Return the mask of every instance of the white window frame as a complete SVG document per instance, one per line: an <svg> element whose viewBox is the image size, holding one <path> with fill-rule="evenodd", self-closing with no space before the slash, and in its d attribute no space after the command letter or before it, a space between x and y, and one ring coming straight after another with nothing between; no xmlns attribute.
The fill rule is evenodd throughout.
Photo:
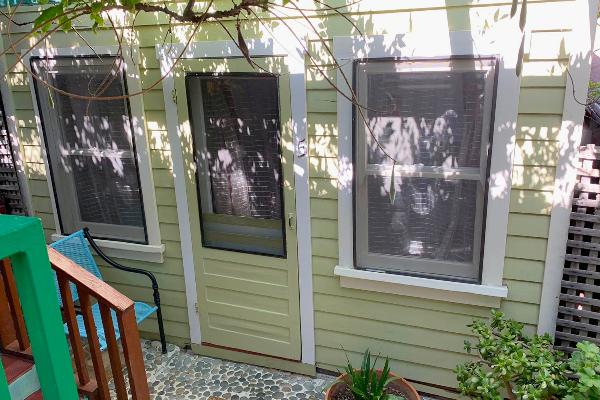
<svg viewBox="0 0 600 400"><path fill-rule="evenodd" d="M101 239L96 242L109 256L134 260L162 263L165 246L161 242L158 215L146 127L142 95L137 95L129 98L131 117L133 124L135 147L141 188L148 240L148 244L127 243L122 241ZM37 48L28 53L23 52L23 61L29 69L32 57L40 57L69 56L74 57L99 55L116 56L120 53L118 46L94 46L91 48L87 47L71 48ZM42 126L33 77L29 74L29 82L38 132L40 137L56 229L56 233L52 235L52 240L57 240L65 236L60 229L60 224L53 184L50 174L49 160ZM127 47L122 49L122 54L128 93L138 93L142 90L138 66L141 61L138 47Z"/></svg>
<svg viewBox="0 0 600 400"><path fill-rule="evenodd" d="M340 276L340 284L344 287L484 306L498 307L502 298L507 298L508 288L502 283L509 209L511 181L520 85L520 80L515 73L521 37L518 28L512 21L482 36L475 32L465 31L424 34L381 35L361 37L335 37L333 43L335 56L340 66L337 73L338 93L337 97L339 182L338 193L338 228L339 264L335 269L335 275ZM484 250L480 283L468 283L387 273L355 268L354 255L353 164L353 104L348 98L352 96L351 88L345 83L344 75L352 82L354 61L360 59L379 58L425 59L448 58L458 56L483 57L497 57L497 85L494 115L493 146L489 170L486 224Z"/></svg>
<svg viewBox="0 0 600 400"><path fill-rule="evenodd" d="M362 228L355 231L356 242L355 257L363 259L367 267L380 267L385 271L404 273L410 272L424 276L438 277L443 279L442 274L435 274L430 272L444 266L449 266L453 269L445 277L450 280L472 280L474 275L479 274L481 248L483 205L481 200L485 195L485 181L487 169L489 135L494 97L495 81L497 63L495 59L487 58L485 62L492 65L488 70L491 76L485 79L485 96L482 125L479 167L464 167L450 168L442 166L398 165L393 166L395 177L414 177L437 178L451 177L455 181L481 182L477 187L474 242L472 263L444 261L437 259L431 259L368 253L368 191L364 183L368 176L383 176L390 177L392 173L392 165L370 164L364 159L366 140L362 139L354 145L356 156L355 181L356 199L354 218ZM366 104L368 93L361 93L361 88L367 88L366 78L368 73L375 72L395 73L397 68L393 59L369 63L369 71L361 77L356 77L356 94L360 104ZM416 66L415 71L434 71L450 69L450 63L460 63L464 61L477 63L477 59L447 59L421 60L431 65L427 67ZM363 123L357 117L354 137L367 135ZM480 67L475 70L482 70L486 67ZM442 63L449 64L445 67Z"/></svg>

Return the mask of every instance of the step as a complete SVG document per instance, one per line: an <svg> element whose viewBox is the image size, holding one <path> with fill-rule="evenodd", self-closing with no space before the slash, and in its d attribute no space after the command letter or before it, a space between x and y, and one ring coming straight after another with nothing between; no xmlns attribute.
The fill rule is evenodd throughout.
<svg viewBox="0 0 600 400"><path fill-rule="evenodd" d="M2 354L1 358L7 378L9 386L9 391L11 395L11 400L25 400L40 389L40 387L37 372L34 363L27 359L11 355Z"/></svg>

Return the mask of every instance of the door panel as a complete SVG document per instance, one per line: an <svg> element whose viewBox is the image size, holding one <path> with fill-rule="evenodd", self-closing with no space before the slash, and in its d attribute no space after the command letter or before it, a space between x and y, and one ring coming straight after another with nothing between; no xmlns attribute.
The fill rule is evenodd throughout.
<svg viewBox="0 0 600 400"><path fill-rule="evenodd" d="M186 168L186 183L198 294L198 305L203 343L296 360L301 357L297 247L295 226L287 220L294 217L295 205L293 163L293 133L291 125L289 79L283 59L274 57L257 61L266 72L252 70L245 60L238 59L220 60L186 60L180 62L175 88L184 161ZM228 85L206 84L202 90L195 77L212 75L215 71L224 72L224 76L242 80L245 76L270 77L276 79L276 93L255 96L254 101L272 102L272 94L277 96L278 124L272 109L263 125L278 126L279 157L262 153L277 147L264 145L258 149L251 146L256 135L250 139L238 136L242 134L252 135L260 124L251 121L249 114L239 118L240 131L231 130L231 114L241 108L231 107L244 100L235 97L235 91L227 89ZM215 112L204 114L206 96L216 96L208 101L213 108L224 95L218 91L229 90L227 99L222 101L222 107L229 107L228 120L221 121L224 138L221 147L211 147L205 141L221 139ZM223 198L222 182L229 188L224 193L232 198L241 193L246 196L244 202L215 203ZM270 183L264 185L264 174L260 175L260 168L273 174L281 192L276 195L272 175ZM259 184L266 188L269 198L260 198L264 193L258 191L256 182L261 179ZM248 187L241 187L236 183L248 181ZM263 205L271 199L274 205L270 208ZM252 164L242 157L256 157ZM225 165L235 167L217 170ZM251 85L245 87L261 92ZM216 179L215 170L222 174Z"/></svg>

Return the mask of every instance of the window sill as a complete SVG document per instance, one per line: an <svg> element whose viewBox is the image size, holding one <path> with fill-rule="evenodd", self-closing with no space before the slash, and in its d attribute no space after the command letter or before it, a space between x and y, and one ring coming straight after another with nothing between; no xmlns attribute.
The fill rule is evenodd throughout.
<svg viewBox="0 0 600 400"><path fill-rule="evenodd" d="M120 259L142 261L156 263L161 263L165 260L163 256L165 249L165 244L155 245L148 245L99 239L95 239L95 241L98 245L108 256ZM64 238L64 235L54 234L50 237L54 241Z"/></svg>
<svg viewBox="0 0 600 400"><path fill-rule="evenodd" d="M347 267L335 266L334 275L339 276L341 287L393 294L466 304L496 308L500 306L501 299L506 298L509 290L506 286L493 286L447 281L378 272L359 270Z"/></svg>

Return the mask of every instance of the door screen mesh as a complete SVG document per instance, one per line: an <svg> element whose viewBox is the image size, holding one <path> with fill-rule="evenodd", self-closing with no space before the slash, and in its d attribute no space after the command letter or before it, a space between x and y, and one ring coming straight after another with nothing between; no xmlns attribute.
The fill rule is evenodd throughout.
<svg viewBox="0 0 600 400"><path fill-rule="evenodd" d="M207 169L198 173L198 184L201 189L201 206L203 221L203 238L205 246L276 255L284 255L282 224L282 175L280 151L281 143L277 76L213 76L189 75L187 79L198 164L200 169Z"/></svg>

